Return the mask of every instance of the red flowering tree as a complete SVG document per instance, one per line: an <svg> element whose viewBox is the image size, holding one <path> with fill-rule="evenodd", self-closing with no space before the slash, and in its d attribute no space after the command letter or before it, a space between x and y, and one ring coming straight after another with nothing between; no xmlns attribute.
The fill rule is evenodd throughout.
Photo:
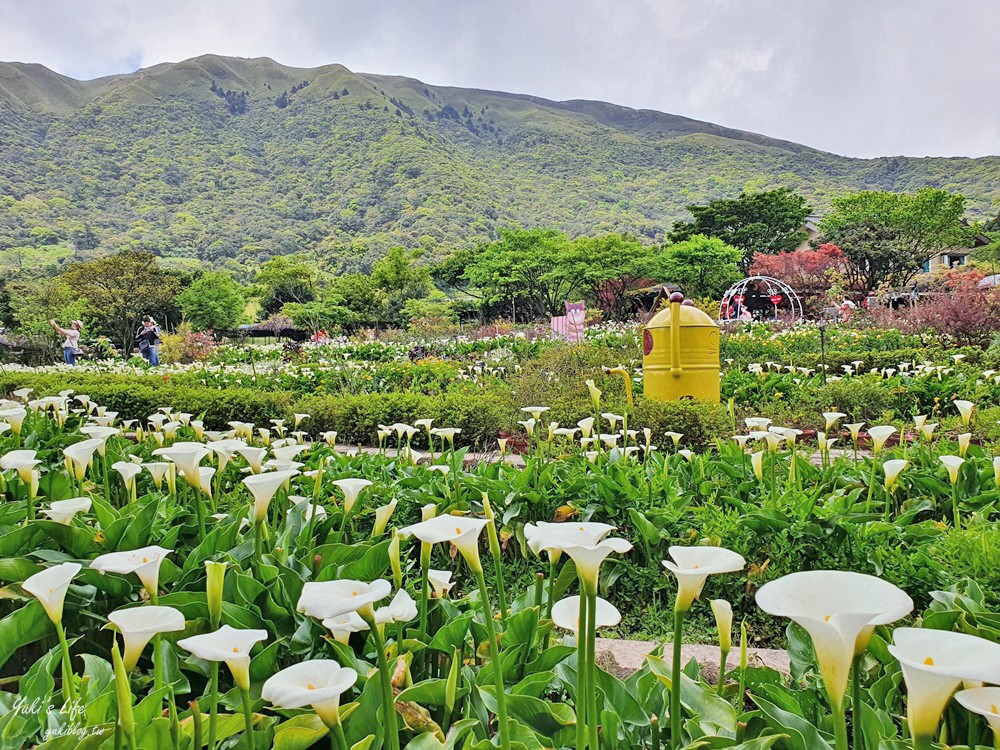
<svg viewBox="0 0 1000 750"><path fill-rule="evenodd" d="M829 277L831 270L842 276L846 276L847 268L847 259L839 247L828 242L815 249L801 249L774 255L759 253L755 255L750 270L751 275L770 276L786 283L801 296L818 296L824 294L830 285Z"/></svg>

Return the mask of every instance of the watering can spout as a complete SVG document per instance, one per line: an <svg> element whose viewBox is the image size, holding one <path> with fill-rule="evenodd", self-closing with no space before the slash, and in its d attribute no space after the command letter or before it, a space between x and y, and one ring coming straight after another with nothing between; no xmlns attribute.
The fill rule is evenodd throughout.
<svg viewBox="0 0 1000 750"><path fill-rule="evenodd" d="M617 375L622 376L624 383L629 406L634 406L633 389L631 375L624 367L619 366L615 368L603 367L603 372L607 375Z"/></svg>

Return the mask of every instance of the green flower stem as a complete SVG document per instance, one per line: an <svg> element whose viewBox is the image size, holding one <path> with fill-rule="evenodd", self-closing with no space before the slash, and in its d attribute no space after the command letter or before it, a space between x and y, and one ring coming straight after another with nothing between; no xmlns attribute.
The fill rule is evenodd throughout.
<svg viewBox="0 0 1000 750"><path fill-rule="evenodd" d="M77 696L72 669L71 658L69 648L64 629L61 622L54 622L59 639L62 653L62 677L63 683L62 687L64 702L72 706L75 705Z"/></svg>
<svg viewBox="0 0 1000 750"><path fill-rule="evenodd" d="M369 612L359 612L360 616L365 620L369 627L376 647L380 681L382 689L383 709L383 720L385 724L386 746L387 750L399 750L399 736L396 717L395 700L391 683L392 677L386 660L384 639L374 619L374 615L369 606Z"/></svg>
<svg viewBox="0 0 1000 750"><path fill-rule="evenodd" d="M590 749L599 750L599 734L600 716L597 706L596 630L597 584L595 580L587 585L587 651L586 668L588 672L587 689L587 721Z"/></svg>
<svg viewBox="0 0 1000 750"><path fill-rule="evenodd" d="M862 698L861 680L864 658L864 653L854 656L851 673L851 682L853 750L865 750L864 738L862 731L862 718L861 714Z"/></svg>
<svg viewBox="0 0 1000 750"><path fill-rule="evenodd" d="M105 445L105 452L102 458L102 469L105 497L109 503L112 503L110 491L109 470L108 459ZM123 505L127 504L127 498L126 501Z"/></svg>
<svg viewBox="0 0 1000 750"><path fill-rule="evenodd" d="M871 504L875 483L876 461L875 456L873 456L869 480L869 484L865 508L865 512L866 514L870 513Z"/></svg>
<svg viewBox="0 0 1000 750"><path fill-rule="evenodd" d="M197 521L199 533L198 541L203 540L206 535L205 514L200 489L195 489L192 485L193 492L186 493L186 496L192 496L195 509L195 513Z"/></svg>
<svg viewBox="0 0 1000 750"><path fill-rule="evenodd" d="M26 484L25 488L26 492L26 516L28 521L31 521L35 519L35 503L32 497L31 486Z"/></svg>
<svg viewBox="0 0 1000 750"><path fill-rule="evenodd" d="M314 535L315 531L316 513L315 506L318 505L318 501L314 498L312 502L312 509L307 504L307 512L309 516L307 528L307 549L311 549L313 546Z"/></svg>
<svg viewBox="0 0 1000 750"><path fill-rule="evenodd" d="M202 722L202 716L200 710L199 701L195 700L189 703L189 707L191 711L193 726L193 747L200 749L204 744L202 739L203 735Z"/></svg>
<svg viewBox="0 0 1000 750"><path fill-rule="evenodd" d="M957 530L961 528L961 521L959 509L958 492L958 484L957 481L952 484L952 501L954 521L954 528Z"/></svg>
<svg viewBox="0 0 1000 750"><path fill-rule="evenodd" d="M650 717L651 737L651 750L660 750L660 730L658 717L654 715Z"/></svg>
<svg viewBox="0 0 1000 750"><path fill-rule="evenodd" d="M153 639L153 645L152 656L154 672L154 679L153 688L154 692L158 690L162 687L164 682L163 673L163 667L160 652L160 646L161 634L156 634Z"/></svg>
<svg viewBox="0 0 1000 750"><path fill-rule="evenodd" d="M243 712L245 721L245 731L246 747L250 750L254 750L255 746L253 724L252 707L249 689L240 688Z"/></svg>
<svg viewBox="0 0 1000 750"><path fill-rule="evenodd" d="M422 542L420 554L420 568L421 578L419 608L419 629L421 641L426 642L427 638L428 622L429 576L429 572L431 549L431 545Z"/></svg>
<svg viewBox="0 0 1000 750"><path fill-rule="evenodd" d="M836 750L849 750L845 706L842 698L839 703L835 703L832 708L835 734L835 746ZM917 750L917 744L913 746Z"/></svg>
<svg viewBox="0 0 1000 750"><path fill-rule="evenodd" d="M558 560L552 557L553 553L549 551L549 571L547 591L547 597L545 609L545 617L551 620L552 613L552 609L554 602L554 592L557 570Z"/></svg>
<svg viewBox="0 0 1000 750"><path fill-rule="evenodd" d="M539 609L540 616L544 615L542 608L544 592L545 578L544 574L538 571L535 575L533 590L533 606Z"/></svg>
<svg viewBox="0 0 1000 750"><path fill-rule="evenodd" d="M349 746L347 742L342 724L339 723L334 726L334 735L336 739L336 742L341 750L349 750Z"/></svg>
<svg viewBox="0 0 1000 750"><path fill-rule="evenodd" d="M215 750L217 734L218 702L218 689L220 665L219 662L211 662L209 718L208 743L209 750Z"/></svg>
<svg viewBox="0 0 1000 750"><path fill-rule="evenodd" d="M670 697L670 721L671 727L670 746L675 749L681 747L681 704L680 695L681 673L681 649L683 622L686 611L675 607L674 620L672 668Z"/></svg>
<svg viewBox="0 0 1000 750"><path fill-rule="evenodd" d="M506 697L496 632L483 570L481 565L473 566L480 592L481 605L486 623L489 649L496 692L498 723L498 732L503 750L510 750L511 745L506 703Z"/></svg>
<svg viewBox="0 0 1000 750"><path fill-rule="evenodd" d="M263 548L263 520L261 519L254 524L254 552L258 565L262 562Z"/></svg>
<svg viewBox="0 0 1000 750"><path fill-rule="evenodd" d="M587 623L587 599L582 590L579 599L577 642L577 682L576 709L576 750L585 750L588 738L587 725L587 681L590 673L585 667L587 654L586 639Z"/></svg>
<svg viewBox="0 0 1000 750"><path fill-rule="evenodd" d="M500 620L503 627L506 627L507 610L507 606L502 561L502 555L499 543L495 520L491 518L491 522L486 526L489 546L494 565L494 578L498 596Z"/></svg>
<svg viewBox="0 0 1000 750"><path fill-rule="evenodd" d="M730 651L729 649L724 649L720 648L720 666L717 687L717 693L720 697L724 696L726 680L726 665Z"/></svg>

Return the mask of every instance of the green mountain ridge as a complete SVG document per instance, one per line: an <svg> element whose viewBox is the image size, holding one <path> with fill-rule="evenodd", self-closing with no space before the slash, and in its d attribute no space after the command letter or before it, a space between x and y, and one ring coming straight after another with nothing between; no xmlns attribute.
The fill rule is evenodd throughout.
<svg viewBox="0 0 1000 750"><path fill-rule="evenodd" d="M283 66L267 58L245 59L206 55L177 63L165 63L131 73L78 82L37 64L0 63L0 272L30 274L53 272L66 262L125 247L148 249L178 265L228 267L238 272L277 253L309 252L320 266L334 270L364 270L391 245L423 248L433 257L455 247L492 238L503 225L552 226L573 235L627 231L658 242L688 204L784 184L804 194L821 212L837 194L860 189L913 190L929 185L967 194L971 219L987 215L1000 194L1000 157L856 159L680 116L586 100L555 102L528 95L431 85L406 77L355 73L337 64L308 69Z"/></svg>

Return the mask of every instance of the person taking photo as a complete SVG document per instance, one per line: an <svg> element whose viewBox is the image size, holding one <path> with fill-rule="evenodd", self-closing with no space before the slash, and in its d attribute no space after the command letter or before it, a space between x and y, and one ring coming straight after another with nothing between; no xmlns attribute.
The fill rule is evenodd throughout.
<svg viewBox="0 0 1000 750"><path fill-rule="evenodd" d="M155 320L150 316L145 316L141 324L136 333L135 339L137 343L141 354L151 366L159 366L158 349L160 342L160 329Z"/></svg>
<svg viewBox="0 0 1000 750"><path fill-rule="evenodd" d="M63 359L66 365L75 366L77 356L83 353L79 346L79 342L83 325L82 321L78 320L72 320L68 329L64 329L58 325L54 318L48 322L58 334L65 337L62 347L63 353Z"/></svg>

